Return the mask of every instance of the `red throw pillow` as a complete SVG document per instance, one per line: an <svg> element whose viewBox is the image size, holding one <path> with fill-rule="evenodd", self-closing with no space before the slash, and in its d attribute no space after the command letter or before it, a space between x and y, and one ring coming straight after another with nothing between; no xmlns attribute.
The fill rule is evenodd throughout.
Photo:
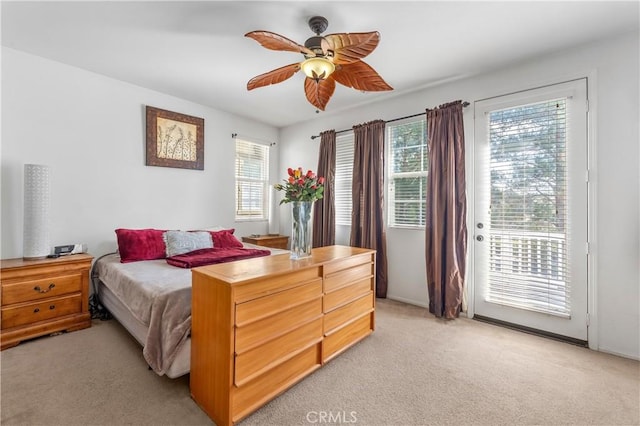
<svg viewBox="0 0 640 426"><path fill-rule="evenodd" d="M235 229L227 229L229 230L214 231L210 231L213 241L214 248L240 248L244 245L233 235Z"/></svg>
<svg viewBox="0 0 640 426"><path fill-rule="evenodd" d="M145 260L166 259L166 251L163 236L164 230L150 229L119 229L114 230L117 236L118 249L121 259L121 263L125 263Z"/></svg>

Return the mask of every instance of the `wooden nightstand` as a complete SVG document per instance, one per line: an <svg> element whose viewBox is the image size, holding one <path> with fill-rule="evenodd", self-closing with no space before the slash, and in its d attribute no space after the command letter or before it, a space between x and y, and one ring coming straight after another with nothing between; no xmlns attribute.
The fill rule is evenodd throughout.
<svg viewBox="0 0 640 426"><path fill-rule="evenodd" d="M75 254L53 259L24 260L23 258L0 260L1 278L0 282L1 290L1 327L0 334L1 350L15 346L23 340L62 331L74 331L92 326L88 303L89 293L89 273L93 257L87 254Z"/></svg>
<svg viewBox="0 0 640 426"><path fill-rule="evenodd" d="M288 236L276 235L262 235L260 236L256 236L242 237L242 241L255 245L268 247L282 249L288 249Z"/></svg>

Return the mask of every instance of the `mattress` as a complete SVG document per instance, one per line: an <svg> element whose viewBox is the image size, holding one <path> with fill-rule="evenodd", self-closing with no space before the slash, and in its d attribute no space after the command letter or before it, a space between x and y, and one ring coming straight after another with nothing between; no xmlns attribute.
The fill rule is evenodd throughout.
<svg viewBox="0 0 640 426"><path fill-rule="evenodd" d="M148 328L132 314L128 307L116 297L110 289L101 282L99 282L98 292L101 303L126 330L143 346L148 332ZM176 378L189 373L190 369L190 337L179 350L175 358L170 367L166 370L165 375L170 378Z"/></svg>
<svg viewBox="0 0 640 426"><path fill-rule="evenodd" d="M172 378L176 378L188 373L190 368L190 300L191 270L171 266L162 260L144 261L122 264L117 254L111 254L100 257L94 266L99 299L104 306L142 346L145 358L157 373ZM165 358L160 369L153 358L149 356L149 351L158 345L147 346L155 334L151 329L179 330L180 341L176 342L175 334L171 343L177 348L171 351L172 359ZM156 313L166 311L171 312L176 311L178 306L182 312L177 323L175 317L164 320L161 314ZM287 250L269 248L271 255L287 253ZM246 243L243 244L248 248L265 248ZM169 340L163 340L162 347L169 344ZM160 309L156 306L162 301ZM158 326L160 320L164 325Z"/></svg>

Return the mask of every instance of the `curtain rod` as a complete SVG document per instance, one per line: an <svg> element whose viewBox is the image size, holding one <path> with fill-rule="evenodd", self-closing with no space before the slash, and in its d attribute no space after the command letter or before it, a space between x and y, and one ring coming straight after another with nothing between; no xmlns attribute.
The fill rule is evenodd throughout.
<svg viewBox="0 0 640 426"><path fill-rule="evenodd" d="M266 141L268 140L263 140L251 137L245 137L241 135L240 136L236 133L232 133L231 136L234 139L238 137L238 136L242 139L245 140L252 142L270 146L270 147L276 145L276 142Z"/></svg>
<svg viewBox="0 0 640 426"><path fill-rule="evenodd" d="M426 113L424 112L406 116L388 120L384 122L387 123L398 121L423 115ZM346 132L354 130L352 129L345 129L334 132L338 134ZM463 107L466 107L470 105L470 103L465 101L462 104ZM311 138L313 140L321 136L322 135L312 135Z"/></svg>

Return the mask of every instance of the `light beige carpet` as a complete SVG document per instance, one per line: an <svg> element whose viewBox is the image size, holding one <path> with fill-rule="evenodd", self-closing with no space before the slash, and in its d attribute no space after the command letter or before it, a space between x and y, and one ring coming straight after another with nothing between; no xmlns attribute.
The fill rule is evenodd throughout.
<svg viewBox="0 0 640 426"><path fill-rule="evenodd" d="M358 425L587 425L640 425L640 362L626 359L468 319L447 322L434 319L424 309L387 300L377 300L377 329L372 335L245 419L241 425L353 424ZM147 369L139 346L115 320L95 321L90 329L29 341L0 353L1 371L1 424L8 425L201 425L213 424L190 398L188 376L175 380L159 377Z"/></svg>

